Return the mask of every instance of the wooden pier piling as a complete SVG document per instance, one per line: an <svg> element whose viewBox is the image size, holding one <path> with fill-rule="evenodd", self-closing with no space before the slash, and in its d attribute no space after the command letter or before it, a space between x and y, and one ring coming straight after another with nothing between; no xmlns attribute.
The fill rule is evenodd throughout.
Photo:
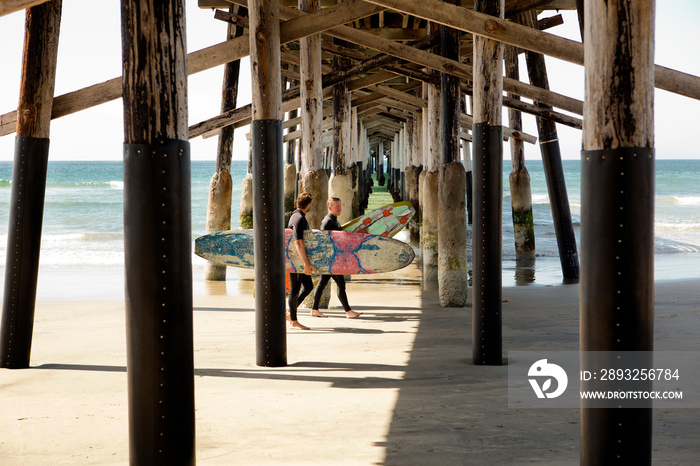
<svg viewBox="0 0 700 466"><path fill-rule="evenodd" d="M298 195L298 168L295 163L298 146L298 139L294 138L287 141L287 146L284 170L284 206L285 218L284 225L287 225L292 213L296 208L296 198ZM288 117L291 120L296 120L298 111L295 109L289 112ZM293 133L297 130L297 125L293 125L288 128L288 135Z"/></svg>
<svg viewBox="0 0 700 466"><path fill-rule="evenodd" d="M612 3L601 0L585 1L586 95L584 113L581 190L582 195L581 238L583 252L580 291L580 348L582 352L601 351L614 355L624 351L653 352L654 318L654 56L654 0L622 0ZM621 463L641 465L652 463L652 409L650 399L646 408L590 408L584 399L581 408L581 465ZM652 361L648 360L644 368L653 368Z"/></svg>
<svg viewBox="0 0 700 466"><path fill-rule="evenodd" d="M331 170L331 176L329 182L328 196L338 197L341 201L343 208L338 220L342 225L352 219L353 194L352 185L352 174L348 174L348 165L347 161L351 156L352 147L351 128L351 104L349 91L346 81L333 86L333 144ZM335 57L334 68L339 70L346 69L349 65L349 60ZM316 202L326 207L326 198L318 198Z"/></svg>
<svg viewBox="0 0 700 466"><path fill-rule="evenodd" d="M578 254L565 181L558 136L556 125L553 121L543 118L537 118L537 123L540 147L549 196L563 277L566 281L575 282L579 280L579 265ZM526 56L529 78L532 83L544 89L549 89L544 55L535 52L527 51ZM537 23L533 12L524 15L525 23L535 28ZM551 106L537 101L535 105L548 111L552 110Z"/></svg>
<svg viewBox="0 0 700 466"><path fill-rule="evenodd" d="M423 122L422 113L417 113L412 119L412 148L409 155L409 166L406 177L407 183L407 199L415 210L415 213L408 226L411 241L420 241L420 227L421 217L419 184L420 176L422 169L422 140Z"/></svg>
<svg viewBox="0 0 700 466"><path fill-rule="evenodd" d="M421 242L423 261L423 281L428 282L438 282L438 236L439 232L438 217L439 202L438 195L438 177L440 165L442 158L441 152L440 105L440 87L433 84L426 84L428 101L428 134L424 140L427 144L427 154L426 174L421 187L421 203L423 207L423 223L421 231Z"/></svg>
<svg viewBox="0 0 700 466"><path fill-rule="evenodd" d="M269 367L286 366L287 359L285 309L284 233L283 178L283 141L281 87L279 83L280 68L280 36L278 3L273 0L255 0L249 4L250 24L251 72L253 93L252 97L253 119L251 129L253 156L253 207L256 305L256 365Z"/></svg>
<svg viewBox="0 0 700 466"><path fill-rule="evenodd" d="M26 10L25 37L15 147L6 256L5 280L0 339L0 367L17 369L29 367L34 321L44 207L47 168L48 164L50 124L53 103L58 45L62 6L62 0L54 0Z"/></svg>
<svg viewBox="0 0 700 466"><path fill-rule="evenodd" d="M530 184L530 176L525 165L524 141L517 137L511 137L510 141L512 169L509 178L516 261L523 265L533 265L535 257L535 244L534 225ZM504 51L506 71L506 76L512 79L519 80L519 71L517 49L512 46L505 46ZM522 132L522 119L520 110L509 108L509 124L511 129L516 132ZM520 100L520 96L509 94L510 99Z"/></svg>
<svg viewBox="0 0 700 466"><path fill-rule="evenodd" d="M239 229L253 229L253 184L252 161L252 141L249 141L248 154L248 166L246 175L242 181L240 205L239 206Z"/></svg>
<svg viewBox="0 0 700 466"><path fill-rule="evenodd" d="M318 228L327 211L324 201L328 193L328 175L323 165L322 159L323 141L323 104L321 56L321 39L320 34L312 34L299 40L300 44L301 98L301 125L302 133L301 140L302 166L301 170L303 191L311 193L314 199L311 209L306 216L307 220L312 228ZM321 10L321 0L299 0L299 10L308 13L313 13Z"/></svg>
<svg viewBox="0 0 700 466"><path fill-rule="evenodd" d="M466 207L466 174L461 162L460 143L461 98L459 78L446 73L441 73L441 119L441 163L438 182L438 285L440 304L444 307L466 307L468 295L467 230ZM453 60L460 61L460 31L441 25L440 30L442 55ZM450 3L459 5L461 0L450 0Z"/></svg>
<svg viewBox="0 0 700 466"><path fill-rule="evenodd" d="M185 6L183 0L122 0L124 140L124 216L128 391L129 405L129 447L131 464L195 464L195 441L192 272L190 178L190 161L187 110L187 60L185 34Z"/></svg>
<svg viewBox="0 0 700 466"><path fill-rule="evenodd" d="M231 229L232 181L230 172L234 137L234 126L227 126L220 130L217 147L216 169L210 183L206 225L206 234ZM221 113L236 109L239 83L240 60L236 60L225 65L222 89L222 96ZM205 280L222 281L226 279L226 266L207 261L204 274ZM229 22L227 34L227 41L243 35L243 28ZM238 14L240 6L232 5L229 9L229 14ZM242 12L247 15L247 11Z"/></svg>
<svg viewBox="0 0 700 466"><path fill-rule="evenodd" d="M480 36L474 36L474 123L473 127L474 169L474 201L475 206L472 243L473 288L472 299L473 362L477 364L502 365L502 265L502 162L503 128L501 124L503 79L503 44ZM502 18L504 11L504 0L475 0L474 5L475 11Z"/></svg>

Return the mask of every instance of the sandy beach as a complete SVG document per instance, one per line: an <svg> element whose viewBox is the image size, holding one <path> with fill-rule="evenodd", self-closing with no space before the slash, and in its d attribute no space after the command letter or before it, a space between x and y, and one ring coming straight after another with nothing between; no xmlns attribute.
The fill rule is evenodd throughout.
<svg viewBox="0 0 700 466"><path fill-rule="evenodd" d="M577 409L514 409L508 407L507 367L474 366L471 362L471 308L441 308L435 288L422 286L417 263L404 270L375 277L353 279L347 286L352 307L364 313L361 319L347 320L333 295L328 319L308 318L308 310L300 310L300 321L312 327L310 331L288 331L288 367L272 369L255 366L253 274L239 273L225 283L205 284L195 270L194 328L197 462L209 465L252 464L578 464L579 455L579 414ZM86 275L85 270L41 270L31 364L27 370L0 369L0 457L3 465L128 464L128 442L123 281L119 268ZM509 351L578 350L578 285L504 287L503 354ZM700 350L696 329L700 317L700 280L656 282L656 350ZM696 464L700 453L700 414L697 409L655 410L653 464ZM66 286L82 278L84 293Z"/></svg>

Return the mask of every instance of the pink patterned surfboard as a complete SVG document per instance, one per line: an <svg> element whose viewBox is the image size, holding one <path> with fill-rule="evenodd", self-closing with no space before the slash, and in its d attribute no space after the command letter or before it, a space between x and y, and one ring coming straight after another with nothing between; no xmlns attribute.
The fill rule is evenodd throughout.
<svg viewBox="0 0 700 466"><path fill-rule="evenodd" d="M308 258L318 273L350 275L388 272L402 268L410 264L415 256L413 249L410 245L389 237L339 231L326 231L313 230L305 232L304 241ZM253 230L234 230L209 234L195 240L195 253L206 259L232 266L246 268L254 268ZM303 271L303 264L292 241L291 230L285 229L285 271L292 273Z"/></svg>
<svg viewBox="0 0 700 466"><path fill-rule="evenodd" d="M341 229L348 232L363 233L392 237L406 226L415 213L415 210L408 201L405 201L392 204L389 204L373 210L342 225Z"/></svg>

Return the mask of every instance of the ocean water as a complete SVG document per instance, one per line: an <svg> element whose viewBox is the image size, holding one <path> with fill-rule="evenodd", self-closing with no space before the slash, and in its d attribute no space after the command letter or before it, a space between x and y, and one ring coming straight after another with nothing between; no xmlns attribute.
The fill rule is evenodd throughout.
<svg viewBox="0 0 700 466"><path fill-rule="evenodd" d="M76 267L118 268L123 266L123 167L121 161L72 162L49 162L42 240L41 267L47 268ZM700 270L691 264L700 265L700 160L656 160L655 252L657 263L664 264L664 258L687 264L686 270ZM527 164L531 177L533 207L536 235L537 261L532 273L523 281L544 284L561 282L558 252L544 174L541 160L530 160ZM193 161L192 166L192 239L205 233L205 224L209 182L215 166L214 161ZM504 286L517 281L508 178L510 163L504 164L503 247ZM0 162L0 268L5 264L8 218L10 209L12 162ZM581 205L580 184L580 161L566 159L563 163L576 238L579 242ZM233 191L233 228L237 228L242 180L246 173L247 161L234 161L232 165ZM196 269L204 267L203 260L193 255L193 265ZM684 278L682 270L673 278Z"/></svg>

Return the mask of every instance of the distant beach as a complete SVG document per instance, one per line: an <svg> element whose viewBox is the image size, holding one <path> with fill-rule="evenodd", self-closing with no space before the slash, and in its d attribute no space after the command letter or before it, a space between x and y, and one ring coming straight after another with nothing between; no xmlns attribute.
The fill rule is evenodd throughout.
<svg viewBox="0 0 700 466"><path fill-rule="evenodd" d="M97 294L110 291L115 282L123 282L123 166L121 161L97 161L93 162L49 162L42 240L40 281L50 280L41 291L55 297L62 296L76 298L78 293ZM700 278L700 160L656 160L655 280ZM562 283L561 269L544 174L541 161L533 160L527 164L531 177L537 258L533 267L516 267L508 179L510 165L504 162L503 245L503 285L554 285ZM192 239L204 234L209 184L215 166L213 161L193 161L192 166ZM12 173L12 162L0 162L0 267L4 268ZM576 238L580 246L580 161L564 159L563 163ZM238 223L241 183L247 171L247 161L234 161L232 165L233 193L232 219L234 229ZM205 260L193 255L193 269L195 292L204 292L203 273ZM71 284L82 282L81 277L90 280L102 280L102 284L88 288ZM245 279L245 272L228 269L229 282ZM409 242L408 235L399 233L398 239ZM123 287L116 286L117 293L123 294ZM413 243L414 248L419 252L419 244Z"/></svg>
<svg viewBox="0 0 700 466"><path fill-rule="evenodd" d="M226 282L204 282L204 260L193 257L193 305L197 460L203 464L415 464L514 463L575 464L580 458L580 419L578 409L529 410L508 408L507 366L474 366L469 358L472 350L471 305L464 309L441 308L435 285L421 282L420 259L403 269L389 274L357 276L347 284L351 305L364 313L361 319L346 320L333 292L327 319L312 319L308 309L301 309L300 320L312 330L287 332L288 367L272 368L255 366L255 316L252 271L229 268ZM0 369L3 402L0 406L0 453L3 464L125 464L129 460L122 214L123 181L120 162L50 163L40 273L30 369ZM578 284L562 285L561 271L540 163L531 163L538 256L532 269L515 267L507 178L504 172L503 352L578 349ZM655 349L693 352L697 347L698 292L700 269L700 161L659 161L657 173ZM654 416L653 462L660 465L695 464L699 454L697 409L655 409ZM192 238L203 234L209 181L214 162L194 162L192 173ZM3 271L10 192L11 163L0 164L0 243ZM581 233L577 161L564 162L576 234ZM246 163L234 164L234 223L238 215L238 200Z"/></svg>

